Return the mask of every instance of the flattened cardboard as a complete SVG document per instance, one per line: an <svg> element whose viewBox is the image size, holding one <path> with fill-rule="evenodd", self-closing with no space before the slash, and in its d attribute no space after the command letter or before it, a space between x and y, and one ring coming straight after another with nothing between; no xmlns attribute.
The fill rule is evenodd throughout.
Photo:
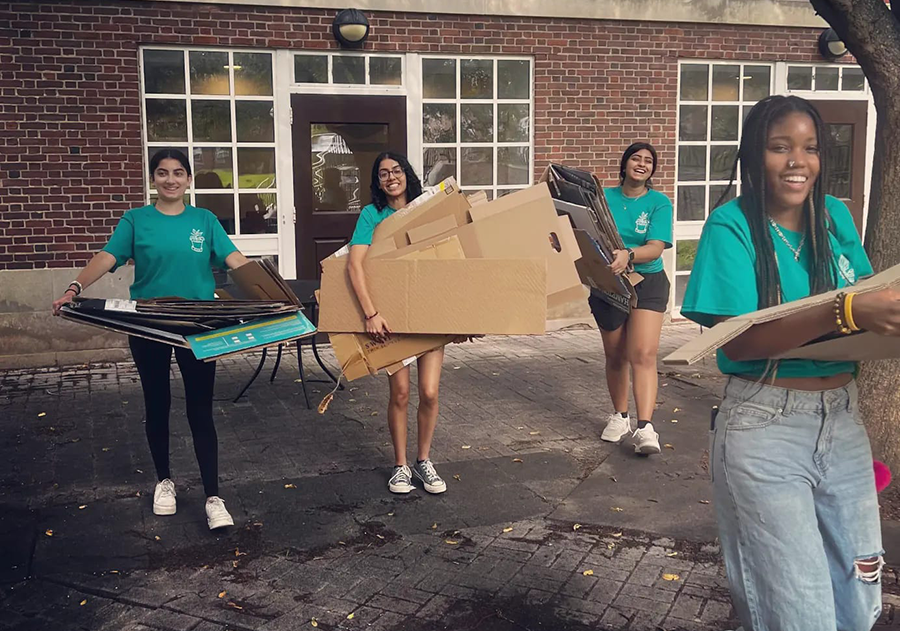
<svg viewBox="0 0 900 631"><path fill-rule="evenodd" d="M780 319L807 309L832 302L842 289L786 303L732 318L714 326L678 349L663 360L666 365L691 365L725 345L755 325ZM802 358L837 361L858 361L884 359L900 357L900 340L864 332L858 334L811 343L788 352L779 358ZM866 293L900 285L900 264L860 282L852 288L855 293Z"/></svg>
<svg viewBox="0 0 900 631"><path fill-rule="evenodd" d="M539 259L517 260L479 259L453 260L374 260L364 262L369 291L394 333L460 334L545 334L547 263ZM323 263L319 327L322 332L365 332L364 315L350 284L346 261L342 259L326 259Z"/></svg>
<svg viewBox="0 0 900 631"><path fill-rule="evenodd" d="M300 300L286 284L277 272L273 274L271 268L255 260L251 260L243 265L230 271L231 276L240 289L249 296L262 300L284 301L297 306L301 305Z"/></svg>
<svg viewBox="0 0 900 631"><path fill-rule="evenodd" d="M377 226L373 234L373 246L384 240L390 239L394 241L394 247L398 249L405 247L410 244L407 235L409 230L448 216L455 217L457 226L462 226L469 222L469 210L471 206L452 178L440 183L444 188L424 202L413 207L408 206L388 217Z"/></svg>
<svg viewBox="0 0 900 631"><path fill-rule="evenodd" d="M310 336L316 334L316 329L302 313L297 312L287 315L282 315L258 319L253 321L212 331L184 336L195 357L204 361L210 361L250 350L271 346Z"/></svg>
<svg viewBox="0 0 900 631"><path fill-rule="evenodd" d="M375 375L381 368L389 369L399 364L393 372L402 367L402 362L406 359L443 346L453 341L456 336L411 334L407 335L393 335L384 342L377 342L364 334L334 333L329 335L330 342L340 365L345 379L351 381L369 375Z"/></svg>

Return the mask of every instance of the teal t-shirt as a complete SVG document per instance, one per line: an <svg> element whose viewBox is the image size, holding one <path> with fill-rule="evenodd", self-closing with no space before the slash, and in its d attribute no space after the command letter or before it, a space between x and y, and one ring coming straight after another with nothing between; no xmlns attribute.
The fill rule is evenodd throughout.
<svg viewBox="0 0 900 631"><path fill-rule="evenodd" d="M711 213L704 227L681 309L682 315L706 327L714 326L715 317L733 317L758 310L758 297L755 268L756 252L751 239L749 225L739 205L740 197L718 208ZM825 204L830 216L829 233L839 288L854 284L861 278L874 273L861 243L849 210L842 201L827 195ZM779 270L783 302L795 301L810 295L811 248L805 243L798 262L794 254L772 227L770 228ZM857 366L852 362L832 362L795 359L779 361L777 376L782 377L821 377L853 372ZM718 366L722 373L762 377L768 363L764 360L739 362L730 360L720 348L717 354ZM795 249L800 245L802 234L781 228L782 232Z"/></svg>
<svg viewBox="0 0 900 631"><path fill-rule="evenodd" d="M225 258L237 249L214 214L208 210L187 205L182 213L173 216L161 213L152 204L127 211L122 217L104 250L116 258L115 269L133 258L135 265L134 281L129 290L133 300L163 297L178 297L191 300L214 300L215 283L211 267L225 268Z"/></svg>
<svg viewBox="0 0 900 631"><path fill-rule="evenodd" d="M643 195L637 198L630 198L623 195L621 187L603 189L618 230L626 247L633 248L645 245L648 241L655 240L664 242L666 248L672 247L673 233L673 206L668 197L657 191L650 189ZM640 273L652 273L662 271L664 267L661 255L657 260L634 264L634 270Z"/></svg>
<svg viewBox="0 0 900 631"><path fill-rule="evenodd" d="M383 221L396 211L392 208L386 205L382 210L378 210L374 204L369 204L361 210L354 232L348 245L371 245L375 228Z"/></svg>

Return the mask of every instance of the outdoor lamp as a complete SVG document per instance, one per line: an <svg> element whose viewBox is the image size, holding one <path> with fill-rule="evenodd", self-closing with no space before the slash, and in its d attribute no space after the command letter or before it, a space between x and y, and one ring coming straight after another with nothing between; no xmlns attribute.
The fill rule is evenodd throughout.
<svg viewBox="0 0 900 631"><path fill-rule="evenodd" d="M363 46L369 34L369 22L363 13L356 9L344 9L337 14L332 25L332 30L335 38L342 47L353 48L359 48Z"/></svg>
<svg viewBox="0 0 900 631"><path fill-rule="evenodd" d="M821 33L818 39L818 48L822 57L830 61L834 61L848 53L848 50L846 46L833 29L829 28Z"/></svg>

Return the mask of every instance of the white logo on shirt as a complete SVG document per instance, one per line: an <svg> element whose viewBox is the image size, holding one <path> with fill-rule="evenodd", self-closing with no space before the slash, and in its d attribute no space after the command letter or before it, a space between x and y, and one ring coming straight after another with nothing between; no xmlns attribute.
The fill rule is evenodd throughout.
<svg viewBox="0 0 900 631"><path fill-rule="evenodd" d="M841 275L842 275L850 286L856 283L856 276L855 271L850 262L842 253L838 260L838 264Z"/></svg>
<svg viewBox="0 0 900 631"><path fill-rule="evenodd" d="M645 234L647 231L650 223L649 214L646 212L642 212L636 220L635 225L635 232L639 234Z"/></svg>
<svg viewBox="0 0 900 631"><path fill-rule="evenodd" d="M205 238L202 231L195 229L193 229L190 236L191 246L192 251L203 253L203 245Z"/></svg>

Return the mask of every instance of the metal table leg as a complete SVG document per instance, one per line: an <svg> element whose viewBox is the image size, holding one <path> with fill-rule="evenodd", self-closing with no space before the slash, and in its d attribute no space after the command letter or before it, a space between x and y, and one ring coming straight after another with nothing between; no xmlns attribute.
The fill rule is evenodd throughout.
<svg viewBox="0 0 900 631"><path fill-rule="evenodd" d="M258 376L261 371L264 364L266 360L267 354L267 348L263 348L262 353L259 364L250 379L237 396L232 402L235 403L244 395L247 390L253 383Z"/></svg>

